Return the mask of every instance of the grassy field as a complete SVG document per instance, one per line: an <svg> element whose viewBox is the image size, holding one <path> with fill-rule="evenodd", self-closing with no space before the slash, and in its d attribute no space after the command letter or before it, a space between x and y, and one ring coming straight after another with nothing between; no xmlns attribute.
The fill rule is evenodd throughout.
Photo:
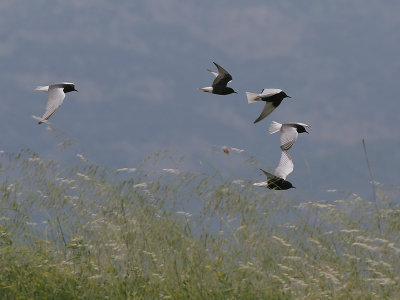
<svg viewBox="0 0 400 300"><path fill-rule="evenodd" d="M178 161L174 169L157 169L165 158L162 152L149 156L135 169L112 170L92 163L79 154L74 165L66 167L55 161L47 161L29 149L16 154L1 152L0 157L0 299L344 299L400 299L400 204L394 200L398 195L398 187L377 186L377 203L352 193L339 194L336 201L303 201L285 198L285 193L271 191L254 186L246 180L227 180L218 171L201 173L180 170Z"/></svg>

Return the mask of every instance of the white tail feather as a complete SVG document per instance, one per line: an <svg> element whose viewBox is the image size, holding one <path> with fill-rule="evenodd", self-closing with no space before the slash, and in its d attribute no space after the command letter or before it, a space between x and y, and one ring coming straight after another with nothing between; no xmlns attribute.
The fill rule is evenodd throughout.
<svg viewBox="0 0 400 300"><path fill-rule="evenodd" d="M206 92L212 93L213 89L212 87L206 87L202 88L198 88L198 90L200 90Z"/></svg>
<svg viewBox="0 0 400 300"><path fill-rule="evenodd" d="M264 181L265 182L261 182L253 183L254 186L262 186L260 187L268 186L268 182Z"/></svg>
<svg viewBox="0 0 400 300"><path fill-rule="evenodd" d="M282 125L283 124L273 121L272 121L269 128L269 133L272 134L277 132L281 129Z"/></svg>
<svg viewBox="0 0 400 300"><path fill-rule="evenodd" d="M252 103L254 103L260 101L261 99L258 94L249 92L246 92L247 99L249 104Z"/></svg>
<svg viewBox="0 0 400 300"><path fill-rule="evenodd" d="M38 86L34 89L37 90L47 92L48 92L49 86Z"/></svg>

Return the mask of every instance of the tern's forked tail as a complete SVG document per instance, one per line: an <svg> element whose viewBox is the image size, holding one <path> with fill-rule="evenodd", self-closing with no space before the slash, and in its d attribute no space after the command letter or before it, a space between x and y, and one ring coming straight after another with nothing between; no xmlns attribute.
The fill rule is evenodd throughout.
<svg viewBox="0 0 400 300"><path fill-rule="evenodd" d="M251 103L255 103L256 102L261 101L261 97L260 99L259 94L254 93L250 92L246 92L247 99L249 104Z"/></svg>
<svg viewBox="0 0 400 300"><path fill-rule="evenodd" d="M49 86L38 86L34 89L37 90L47 92L48 92Z"/></svg>
<svg viewBox="0 0 400 300"><path fill-rule="evenodd" d="M200 90L206 92L212 93L213 89L212 87L206 87L202 88L198 88L198 90Z"/></svg>
<svg viewBox="0 0 400 300"><path fill-rule="evenodd" d="M283 124L273 121L272 121L269 128L269 133L272 134L277 132L281 129L282 125Z"/></svg>

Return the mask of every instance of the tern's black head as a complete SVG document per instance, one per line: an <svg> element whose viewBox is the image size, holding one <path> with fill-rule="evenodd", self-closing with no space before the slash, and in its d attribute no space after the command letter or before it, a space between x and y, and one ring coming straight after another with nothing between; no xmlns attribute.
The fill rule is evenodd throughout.
<svg viewBox="0 0 400 300"><path fill-rule="evenodd" d="M67 93L73 91L77 91L78 93L78 90L76 90L74 85L72 84L64 84L64 88L63 89L64 93Z"/></svg>
<svg viewBox="0 0 400 300"><path fill-rule="evenodd" d="M280 184L279 188L282 190L286 190L291 188L295 188L292 184L291 182L284 180L283 180Z"/></svg>
<svg viewBox="0 0 400 300"><path fill-rule="evenodd" d="M304 132L308 133L305 128L304 126L298 125L296 128L297 132L300 133L304 133Z"/></svg>

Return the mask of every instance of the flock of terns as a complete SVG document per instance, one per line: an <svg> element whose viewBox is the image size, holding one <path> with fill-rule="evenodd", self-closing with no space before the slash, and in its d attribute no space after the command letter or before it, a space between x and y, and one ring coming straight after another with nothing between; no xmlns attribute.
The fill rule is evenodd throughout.
<svg viewBox="0 0 400 300"><path fill-rule="evenodd" d="M255 186L260 186L275 190L286 190L292 188L296 188L285 178L294 170L294 165L288 151L293 145L297 139L299 133L307 132L306 128L311 129L309 125L302 123L287 123L283 124L272 121L269 128L269 133L272 134L280 131L280 147L282 151L280 161L273 174L260 169L267 177L267 181L254 183ZM67 92L76 91L74 83L59 83L46 86L39 86L34 89L48 93L48 100L46 105L45 112L39 122L39 124L46 122L56 111L62 104ZM261 101L265 102L264 107L260 115L253 123L256 123L267 117L274 110L280 105L284 98L292 98L280 89L263 89L260 94L248 92L246 92L248 103L255 103ZM199 90L213 94L224 95L228 95L236 92L231 88L226 85L232 81L232 76L221 66L214 62L214 64L217 68L217 72L207 69L216 77L210 87L199 88Z"/></svg>
<svg viewBox="0 0 400 300"><path fill-rule="evenodd" d="M261 170L267 177L267 181L256 183L253 184L256 186L261 186L276 190L286 190L292 188L296 188L285 178L294 170L294 165L288 151L293 145L297 139L299 133L305 132L308 133L306 129L307 128L311 130L311 126L303 123L287 123L283 124L273 121L272 122L269 129L269 133L272 134L280 131L280 147L282 151L280 161L273 174L270 173L261 169ZM285 98L292 98L280 89L263 89L260 94L250 92L246 92L248 103L255 103L261 101L265 102L264 107L259 117L253 122L256 123L267 117L270 114L278 107ZM232 81L232 77L226 70L216 63L214 63L218 70L217 72L209 70L212 74L216 76L211 87L198 88L202 91L222 95L226 95L236 93L233 89L227 86L228 83Z"/></svg>

